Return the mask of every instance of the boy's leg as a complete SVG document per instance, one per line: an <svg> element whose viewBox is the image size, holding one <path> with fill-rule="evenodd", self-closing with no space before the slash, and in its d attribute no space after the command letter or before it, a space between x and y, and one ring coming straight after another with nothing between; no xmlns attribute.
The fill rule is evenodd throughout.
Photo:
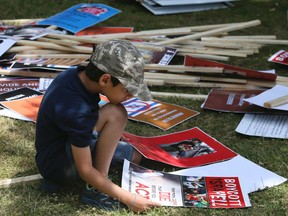
<svg viewBox="0 0 288 216"><path fill-rule="evenodd" d="M97 140L94 151L94 167L107 178L108 174L113 155L115 159L114 153L116 153L116 157L120 156L121 158L122 154L121 151L124 151L124 155L127 155L127 151L132 153L132 147L127 144L122 145L119 141L127 122L127 113L124 107L120 105L107 104L99 110L99 115L97 123L94 129L95 131L100 132L94 134ZM86 204L97 206L103 209L108 210L113 210L121 208L126 208L126 206L117 200L112 198L87 184L86 183L86 188L83 193L81 197L81 201Z"/></svg>
<svg viewBox="0 0 288 216"><path fill-rule="evenodd" d="M112 104L107 104L99 110L98 120L94 129L100 133L95 150L95 165L94 163L95 168L105 176L108 176L109 168L116 148L121 137L122 133L126 126L128 117L127 112L124 107L120 104L116 105Z"/></svg>

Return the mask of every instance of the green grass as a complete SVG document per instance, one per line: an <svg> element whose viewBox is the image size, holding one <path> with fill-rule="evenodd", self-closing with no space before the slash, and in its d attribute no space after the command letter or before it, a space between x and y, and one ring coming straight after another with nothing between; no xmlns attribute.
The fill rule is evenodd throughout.
<svg viewBox="0 0 288 216"><path fill-rule="evenodd" d="M240 22L259 19L262 23L258 26L229 33L233 35L276 35L278 39L288 40L288 29L286 13L288 9L288 0L275 1L271 0L243 0L234 3L235 7L222 10L215 10L182 14L155 16L134 0L107 0L103 1L87 1L85 2L102 3L120 9L121 13L101 23L102 26L125 26L134 27L134 31L166 28ZM197 101L175 98L156 98L162 101L177 104L201 112L199 115L167 131L162 131L150 125L129 121L126 131L139 135L147 136L160 135L179 131L194 127L198 127L225 145L244 157L288 179L288 166L287 162L288 150L287 140L245 136L234 132L243 116L242 114L224 113L200 109L201 101ZM82 206L78 200L77 190L71 189L70 193L52 196L47 196L38 192L38 181L32 183L22 184L8 188L0 189L0 215L26 215L82 215L122 215L133 214L125 211L108 213L95 208ZM34 141L35 123L25 122L4 117L0 117L1 128L0 133L0 179L19 177L38 173L34 161ZM146 215L182 215L217 216L246 215L281 216L288 215L288 183L250 194L251 208L241 209L216 209L174 208L162 207L149 211ZM43 18L53 15L81 2L74 0L51 1L35 0L11 0L9 1L1 1L1 8L0 19L12 19ZM255 69L276 69L276 74L288 76L288 67L271 63L266 60L280 49L288 49L288 45L284 46L270 46L262 47L259 54L255 54L246 58L231 58L229 64ZM207 94L210 89L188 88L174 88L150 88L155 91L181 92ZM176 168L150 161L145 161L144 165L149 168L168 171L177 169Z"/></svg>

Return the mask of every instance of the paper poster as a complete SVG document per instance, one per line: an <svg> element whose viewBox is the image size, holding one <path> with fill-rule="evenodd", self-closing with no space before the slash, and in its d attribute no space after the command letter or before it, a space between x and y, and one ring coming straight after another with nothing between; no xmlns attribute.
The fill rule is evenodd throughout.
<svg viewBox="0 0 288 216"><path fill-rule="evenodd" d="M10 49L16 42L15 40L9 39L1 39L0 37L0 56L2 56L5 52L6 54L6 51Z"/></svg>
<svg viewBox="0 0 288 216"><path fill-rule="evenodd" d="M124 33L128 33L133 32L133 27L109 27L95 26L91 26L76 33L75 35L79 36L92 35L107 34Z"/></svg>
<svg viewBox="0 0 288 216"><path fill-rule="evenodd" d="M241 121L238 125L235 131L242 134L252 136L266 137L273 138L278 138L287 139L288 137L288 115L284 115L270 114L272 115L264 114L245 114Z"/></svg>
<svg viewBox="0 0 288 216"><path fill-rule="evenodd" d="M284 50L280 50L269 58L268 61L281 64L286 65L288 65L288 51Z"/></svg>
<svg viewBox="0 0 288 216"><path fill-rule="evenodd" d="M38 25L53 25L62 28L71 32L76 33L86 28L96 24L105 20L121 12L121 11L112 7L102 4L88 4L82 3L84 4L79 4L72 7L62 12L50 17L43 20L37 22Z"/></svg>
<svg viewBox="0 0 288 216"><path fill-rule="evenodd" d="M171 173L179 175L190 175L203 176L207 176L207 175L216 177L227 176L238 176L242 186L242 188L245 192L249 193L265 189L268 187L276 186L287 181L287 179L272 172L256 164L240 155L237 156L229 160L224 161L203 166L199 167L195 167L186 169L182 169L178 171L172 172Z"/></svg>
<svg viewBox="0 0 288 216"><path fill-rule="evenodd" d="M150 109L134 117L129 117L130 120L132 120L150 124L163 130L167 130L193 117L198 116L199 112L180 106L163 102L160 102L160 105L156 107Z"/></svg>
<svg viewBox="0 0 288 216"><path fill-rule="evenodd" d="M178 132L160 136L147 137L139 136L125 132L123 134L121 141L126 142L134 146L146 158L168 164L170 165L184 168L203 165L217 162L230 159L236 156L237 154L198 128L196 127L188 130Z"/></svg>
<svg viewBox="0 0 288 216"><path fill-rule="evenodd" d="M9 78L0 78L0 93L3 93L12 91L17 90L17 89L26 87L31 88L35 90L38 90L39 84L39 78L20 78L22 77L16 78L11 77Z"/></svg>
<svg viewBox="0 0 288 216"><path fill-rule="evenodd" d="M256 96L247 98L243 100L250 103L261 107L265 107L265 103L281 97L288 97L288 88L287 86L277 85L272 88L261 93ZM276 106L271 107L270 109L277 110L288 111L288 101L286 98L286 102L282 104L280 104Z"/></svg>
<svg viewBox="0 0 288 216"><path fill-rule="evenodd" d="M238 75L243 77L260 79L269 80L275 81L277 76L277 75L270 72L251 70L253 69L244 68L236 66L208 60L192 57L187 55L185 58L185 66L194 66L213 67L217 67L224 68L224 74L231 74Z"/></svg>
<svg viewBox="0 0 288 216"><path fill-rule="evenodd" d="M247 98L253 97L263 92L265 90L255 89L257 90L252 89L236 90L225 89L221 89L213 88L209 93L206 99L202 105L201 104L201 108L206 109L224 112L245 113L262 113L268 110L257 106L256 106L245 101L246 97Z"/></svg>
<svg viewBox="0 0 288 216"><path fill-rule="evenodd" d="M148 169L129 162L125 159L123 169L121 187L133 193L139 194L145 198L161 204L161 206L188 207L211 208L243 208L251 206L249 199L248 194L243 192L241 188L242 186L237 177L220 177L206 176L184 175L180 175L162 172Z"/></svg>
<svg viewBox="0 0 288 216"><path fill-rule="evenodd" d="M14 100L11 101L1 102L1 105L27 118L36 123L38 112L40 106L41 100L42 102L43 95L39 95L37 96Z"/></svg>

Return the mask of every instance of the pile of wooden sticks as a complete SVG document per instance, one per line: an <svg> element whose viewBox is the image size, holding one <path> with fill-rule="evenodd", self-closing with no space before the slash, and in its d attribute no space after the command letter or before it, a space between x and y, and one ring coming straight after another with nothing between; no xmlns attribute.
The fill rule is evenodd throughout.
<svg viewBox="0 0 288 216"><path fill-rule="evenodd" d="M164 29L149 30L143 31L126 33L104 34L79 36L63 34L48 34L35 40L20 40L6 52L11 53L17 53L15 58L82 58L88 60L92 51L92 45L96 45L104 41L115 39L129 40L140 50L148 50L152 52L158 52L162 51L167 47L172 47L178 50L176 55L183 57L188 56L215 61L228 62L231 57L235 57L244 58L254 54L258 54L261 47L268 45L288 45L288 40L278 40L275 35L252 35L230 36L229 32L256 26L262 23L258 20L245 22L209 25ZM162 65L149 63L150 56L143 52L143 55L147 62L145 66L146 73L145 80L150 86L165 86L169 85L183 87L202 87L247 88L270 88L277 84L288 85L288 78L279 76L274 80L250 79L246 77L236 76L229 76L223 72L226 68L217 67L174 65ZM44 73L16 71L7 72L1 70L0 73L6 75L10 75L46 77L55 77L57 73ZM50 28L56 28L52 26Z"/></svg>

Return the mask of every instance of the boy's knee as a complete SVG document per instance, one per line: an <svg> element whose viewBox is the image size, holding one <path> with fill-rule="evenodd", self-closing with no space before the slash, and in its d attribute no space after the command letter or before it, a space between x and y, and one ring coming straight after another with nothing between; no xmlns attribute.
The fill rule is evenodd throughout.
<svg viewBox="0 0 288 216"><path fill-rule="evenodd" d="M111 120L123 121L127 121L128 116L127 112L125 108L122 104L109 104L109 107L107 107L108 115Z"/></svg>

